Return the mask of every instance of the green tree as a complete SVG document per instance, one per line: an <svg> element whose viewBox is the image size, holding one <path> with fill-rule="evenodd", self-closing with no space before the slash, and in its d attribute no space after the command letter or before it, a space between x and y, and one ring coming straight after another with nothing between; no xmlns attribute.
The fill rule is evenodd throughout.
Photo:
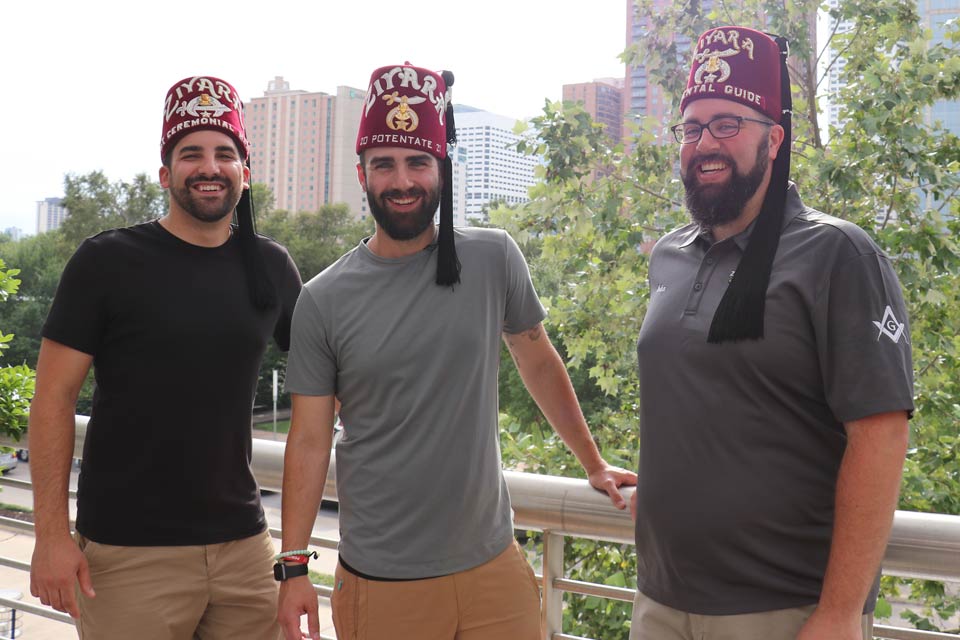
<svg viewBox="0 0 960 640"><path fill-rule="evenodd" d="M756 24L756 15L768 15L767 29L790 39L794 103L793 178L810 206L862 225L895 261L910 309L916 373L917 410L912 423L914 445L906 463L901 508L960 515L960 467L956 459L960 397L957 356L960 345L960 254L956 241L960 203L960 145L956 137L924 118L930 104L939 99L956 99L960 90L960 56L956 24L943 45L931 46L912 2L901 0L851 0L832 10L834 17L852 26L848 33L835 32L816 52L809 32L818 4L807 0L784 3L747 1L707 11L696 1L653 7L653 0L638 0L637 9L650 24L642 40L623 55L628 64L644 64L650 81L663 87L674 114L688 73L690 51L683 47L707 28L720 24ZM578 393L591 398L599 387L606 399L584 407L588 420L610 459L622 462L636 455L637 393L635 343L647 303L647 247L665 232L686 221L676 168L677 148L663 143L668 122L634 122L631 148L611 147L580 107L548 103L521 147L544 158L539 183L530 190L531 202L515 209L501 207L491 212L493 223L508 228L524 249L548 310L547 329L567 358ZM530 407L506 394L501 403L506 463L531 465L548 474L575 470L537 423L526 427ZM583 636L613 640L627 637L628 606L568 596L565 629ZM632 587L636 569L631 557L608 545L579 542L567 549L568 572L601 582L615 575ZM831 45L844 54L846 89L832 98L839 107L844 126L823 132L817 124L819 100L824 97L811 62ZM899 587L912 592L927 608L910 616L919 629L934 627L934 613L948 614L958 606L939 583L884 581L887 594Z"/></svg>
<svg viewBox="0 0 960 640"><path fill-rule="evenodd" d="M67 243L75 248L86 238L106 229L127 226L159 217L167 210L166 192L159 185L144 174L137 175L132 182L119 181L111 182L100 170L82 176L66 175L64 182L65 195L63 203L69 214L60 229Z"/></svg>
<svg viewBox="0 0 960 640"><path fill-rule="evenodd" d="M33 371L25 365L7 365L0 368L0 433L6 436L11 436L18 440L26 429L29 404L34 392L34 378ZM20 269L8 269L4 262L0 259L0 302L6 302L18 289L20 281L15 277L20 273ZM14 334L5 334L0 329L0 358L8 349Z"/></svg>

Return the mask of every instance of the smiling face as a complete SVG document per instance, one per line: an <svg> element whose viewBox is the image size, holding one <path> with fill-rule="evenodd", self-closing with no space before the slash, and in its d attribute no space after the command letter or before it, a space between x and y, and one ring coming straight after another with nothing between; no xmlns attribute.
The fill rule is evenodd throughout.
<svg viewBox="0 0 960 640"><path fill-rule="evenodd" d="M204 223L218 223L233 214L244 188L249 188L249 172L233 139L224 133L210 130L203 130L186 135L179 141L170 154L169 164L160 168L160 185L168 189L171 197L170 211L173 216L185 215Z"/></svg>
<svg viewBox="0 0 960 640"><path fill-rule="evenodd" d="M770 126L750 121L743 121L739 133L735 136L718 140L705 128L699 142L680 145L680 172L686 191L686 203L692 218L703 227L710 228L727 225L745 217L744 228L758 212L770 180L770 163L776 157L785 131L778 125ZM741 104L721 99L700 99L688 104L682 121L705 125L718 116L736 116L767 120L763 115Z"/></svg>
<svg viewBox="0 0 960 640"><path fill-rule="evenodd" d="M432 226L434 215L439 205L441 190L439 166L437 159L431 154L404 148L388 147L378 147L365 150L361 162L357 165L359 181L367 194L371 211L378 225L392 240L407 241L417 238L427 232Z"/></svg>

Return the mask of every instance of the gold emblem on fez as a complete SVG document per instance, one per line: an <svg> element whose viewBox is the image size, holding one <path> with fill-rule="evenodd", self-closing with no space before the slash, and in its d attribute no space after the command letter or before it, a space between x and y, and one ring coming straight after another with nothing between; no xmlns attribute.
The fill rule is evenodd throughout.
<svg viewBox="0 0 960 640"><path fill-rule="evenodd" d="M724 82L730 77L731 71L730 65L722 58L736 55L740 51L733 49L713 52L709 48L694 55L695 61L701 63L694 74L694 80L696 84Z"/></svg>
<svg viewBox="0 0 960 640"><path fill-rule="evenodd" d="M176 111L180 116L188 114L194 117L219 117L225 113L231 111L229 107L225 105L215 96L206 93L202 93L185 104L180 105Z"/></svg>
<svg viewBox="0 0 960 640"><path fill-rule="evenodd" d="M414 97L402 96L398 96L398 91L381 96L386 102L388 106L395 104L394 108L389 111L386 116L386 123L389 128L393 130L409 132L416 130L419 124L419 118L415 110L409 106L425 102L427 98L415 96Z"/></svg>

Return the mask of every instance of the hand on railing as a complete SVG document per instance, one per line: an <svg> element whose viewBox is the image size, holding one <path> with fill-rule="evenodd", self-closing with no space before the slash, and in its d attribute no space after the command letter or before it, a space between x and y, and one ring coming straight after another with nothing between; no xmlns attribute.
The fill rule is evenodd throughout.
<svg viewBox="0 0 960 640"><path fill-rule="evenodd" d="M635 486L637 482L636 473L610 465L604 461L603 467L590 473L588 477L589 482L592 487L608 494L614 506L622 511L628 505L618 489L622 486Z"/></svg>

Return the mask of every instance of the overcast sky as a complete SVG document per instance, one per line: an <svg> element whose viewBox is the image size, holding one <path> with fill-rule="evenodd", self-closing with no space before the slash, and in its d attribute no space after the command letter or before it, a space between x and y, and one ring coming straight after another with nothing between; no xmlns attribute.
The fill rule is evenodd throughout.
<svg viewBox="0 0 960 640"><path fill-rule="evenodd" d="M274 76L283 76L293 89L334 93L340 84L365 89L374 68L406 61L431 69L451 69L456 77L452 100L518 119L539 114L545 99L560 100L562 85L624 75L618 56L625 47L626 0L491 0L469 3L452 0L322 0L311 2L241 0L227 3L54 0L5 3L0 22L0 230L13 226L34 234L37 200L63 195L63 175L102 170L111 181L132 179L138 172L157 176L163 98L168 88L183 77L212 74L234 84L244 101L261 96Z"/></svg>

